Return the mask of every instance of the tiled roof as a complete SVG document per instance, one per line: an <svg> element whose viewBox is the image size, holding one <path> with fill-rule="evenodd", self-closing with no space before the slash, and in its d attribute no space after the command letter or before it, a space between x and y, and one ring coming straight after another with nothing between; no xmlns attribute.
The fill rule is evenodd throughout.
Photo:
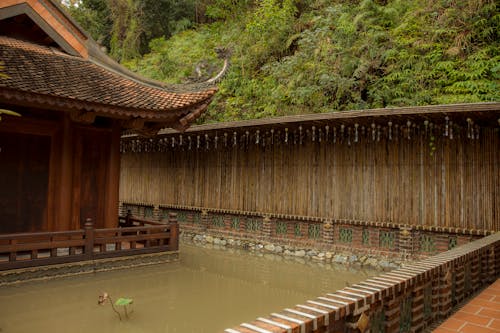
<svg viewBox="0 0 500 333"><path fill-rule="evenodd" d="M43 104L59 104L70 109L76 109L88 111L94 111L120 117L138 117L159 120L167 116L171 117L173 112L185 115L187 111L207 104L217 90L214 86L200 91L180 93L172 92L140 82L124 75L115 72L91 61L63 53L55 49L8 37L0 36L0 59L4 66L3 73L7 74L8 78L0 78L0 100L6 100L19 99L21 95Z"/></svg>

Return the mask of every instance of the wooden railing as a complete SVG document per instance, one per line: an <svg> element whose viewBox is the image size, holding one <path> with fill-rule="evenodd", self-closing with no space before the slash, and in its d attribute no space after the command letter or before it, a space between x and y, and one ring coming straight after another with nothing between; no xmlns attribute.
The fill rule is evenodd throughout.
<svg viewBox="0 0 500 333"><path fill-rule="evenodd" d="M129 210L126 215L122 217L121 215L119 218L119 226L122 227L145 226L150 225L164 225L164 223L152 220L145 219L137 217L138 216L133 216Z"/></svg>
<svg viewBox="0 0 500 333"><path fill-rule="evenodd" d="M83 229L73 231L30 233L0 234L0 271L4 270L74 262L97 259L178 250L178 240L179 230L175 213L171 213L168 224L139 219L130 218L141 226L124 227L107 229L95 229L92 222L88 219Z"/></svg>

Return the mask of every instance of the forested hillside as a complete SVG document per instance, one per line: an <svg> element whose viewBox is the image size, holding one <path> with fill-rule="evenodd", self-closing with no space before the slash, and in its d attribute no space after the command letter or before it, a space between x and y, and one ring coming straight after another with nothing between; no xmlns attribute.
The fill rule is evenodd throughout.
<svg viewBox="0 0 500 333"><path fill-rule="evenodd" d="M213 48L221 46L232 50L230 73L219 83L220 91L202 121L219 121L353 109L500 100L500 19L499 8L494 0L350 0L115 0L83 0L70 7L71 14L122 64L146 76L172 83L179 83L200 80L216 72L221 65ZM195 67L202 71L202 76L195 72Z"/></svg>

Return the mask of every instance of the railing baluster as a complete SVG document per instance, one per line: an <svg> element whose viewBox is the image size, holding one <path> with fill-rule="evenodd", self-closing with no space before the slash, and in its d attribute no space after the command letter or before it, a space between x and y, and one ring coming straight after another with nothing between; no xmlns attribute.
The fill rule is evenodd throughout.
<svg viewBox="0 0 500 333"><path fill-rule="evenodd" d="M115 244L115 250L117 251L121 251L122 249L122 231L120 228L117 233L117 242Z"/></svg>
<svg viewBox="0 0 500 333"><path fill-rule="evenodd" d="M148 237L146 240L145 244L145 248L147 248L151 247L151 242L149 238L150 234L151 236L151 230L149 227L146 231L146 234Z"/></svg>
<svg viewBox="0 0 500 333"><path fill-rule="evenodd" d="M57 247L54 248L53 246L54 242L54 236L50 236L49 240L50 246L50 257L57 257Z"/></svg>
<svg viewBox="0 0 500 333"><path fill-rule="evenodd" d="M17 244L17 240L15 239L11 239L10 241L10 245L12 246L11 250L9 254L9 261L11 262L15 262L17 259L17 251L15 249L15 245Z"/></svg>
<svg viewBox="0 0 500 333"><path fill-rule="evenodd" d="M87 218L84 226L85 234L85 242L84 253L87 258L91 259L93 258L94 238L94 232L93 223L91 219Z"/></svg>

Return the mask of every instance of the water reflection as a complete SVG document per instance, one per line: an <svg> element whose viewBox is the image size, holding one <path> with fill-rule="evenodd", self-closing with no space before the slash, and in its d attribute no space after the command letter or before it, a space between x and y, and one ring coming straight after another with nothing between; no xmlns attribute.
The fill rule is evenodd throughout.
<svg viewBox="0 0 500 333"><path fill-rule="evenodd" d="M180 262L47 281L0 287L0 328L2 333L31 332L91 332L206 333L217 332L234 325L281 309L345 286L346 280L353 284L377 272L321 267L315 264L301 264L270 255L250 255L245 252L201 248L186 244L181 246L181 258ZM134 299L134 312L129 320L120 322L109 306L97 306L97 297L103 290L115 297L129 297Z"/></svg>

